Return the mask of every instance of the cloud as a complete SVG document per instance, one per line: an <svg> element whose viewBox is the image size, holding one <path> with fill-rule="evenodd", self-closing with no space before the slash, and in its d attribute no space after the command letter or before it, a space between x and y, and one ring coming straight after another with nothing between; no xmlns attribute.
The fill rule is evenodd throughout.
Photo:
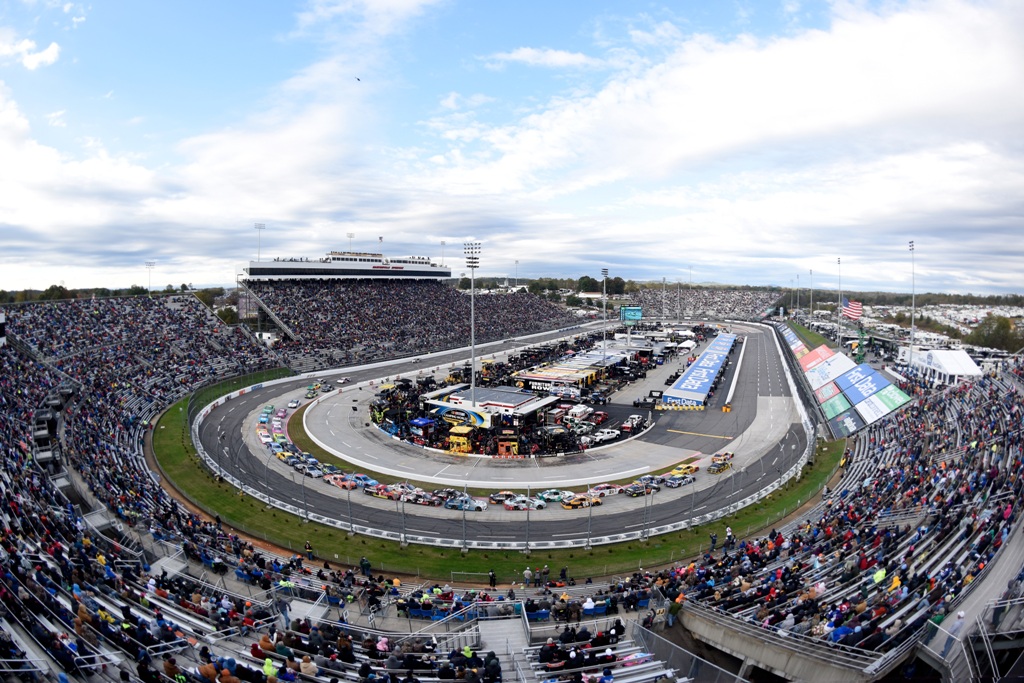
<svg viewBox="0 0 1024 683"><path fill-rule="evenodd" d="M66 121L64 120L65 110L60 110L58 111L52 112L45 115L48 123L51 127L66 127Z"/></svg>
<svg viewBox="0 0 1024 683"><path fill-rule="evenodd" d="M544 48L520 47L508 52L496 53L484 58L487 68L498 69L509 63L515 63L548 68L598 68L604 66L604 61L576 52Z"/></svg>
<svg viewBox="0 0 1024 683"><path fill-rule="evenodd" d="M0 58L12 56L17 58L24 67L30 70L34 70L41 66L49 66L56 62L60 53L60 46L55 42L51 42L49 46L41 51L36 51L36 42L27 39L23 39L17 42L4 42L0 35Z"/></svg>

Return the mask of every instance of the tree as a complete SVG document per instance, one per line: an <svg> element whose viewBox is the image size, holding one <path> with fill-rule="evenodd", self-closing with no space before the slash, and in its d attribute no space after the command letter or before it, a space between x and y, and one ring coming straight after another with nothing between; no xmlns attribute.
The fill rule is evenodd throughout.
<svg viewBox="0 0 1024 683"><path fill-rule="evenodd" d="M184 283L183 282L180 286L180 291L183 292L187 292L190 288L188 284Z"/></svg>
<svg viewBox="0 0 1024 683"><path fill-rule="evenodd" d="M171 284L168 284L163 291L166 293L170 294L175 292L176 291L175 287Z"/></svg>
<svg viewBox="0 0 1024 683"><path fill-rule="evenodd" d="M983 319L965 340L969 344L1015 352L1024 347L1024 338L1014 327L1012 322L1008 317L990 315Z"/></svg>
<svg viewBox="0 0 1024 683"><path fill-rule="evenodd" d="M234 325L239 322L238 311L234 308L229 306L221 309L217 312L218 317L225 323L229 325Z"/></svg>
<svg viewBox="0 0 1024 683"><path fill-rule="evenodd" d="M561 295L555 290L551 290L547 295L547 299L553 302L557 302L561 301Z"/></svg>
<svg viewBox="0 0 1024 683"><path fill-rule="evenodd" d="M140 285L132 285L127 291L127 296L144 296L149 294L147 288Z"/></svg>
<svg viewBox="0 0 1024 683"><path fill-rule="evenodd" d="M579 296L573 295L568 295L565 300L566 305L570 307L579 307L583 304L583 300Z"/></svg>
<svg viewBox="0 0 1024 683"><path fill-rule="evenodd" d="M610 280L607 286L607 290L609 294L616 294L621 295L626 293L626 282L620 277L615 277Z"/></svg>
<svg viewBox="0 0 1024 683"><path fill-rule="evenodd" d="M68 290L62 285L52 285L39 295L38 300L43 301L64 300L77 298L77 293Z"/></svg>
<svg viewBox="0 0 1024 683"><path fill-rule="evenodd" d="M577 288L579 292L598 292L602 291L602 283L589 276L582 276L578 281Z"/></svg>
<svg viewBox="0 0 1024 683"><path fill-rule="evenodd" d="M471 286L471 281L469 277L462 277L459 281L458 285L458 289L465 290L469 290Z"/></svg>
<svg viewBox="0 0 1024 683"><path fill-rule="evenodd" d="M195 294L200 301L209 308L213 308L215 297L212 290L207 289L197 291Z"/></svg>

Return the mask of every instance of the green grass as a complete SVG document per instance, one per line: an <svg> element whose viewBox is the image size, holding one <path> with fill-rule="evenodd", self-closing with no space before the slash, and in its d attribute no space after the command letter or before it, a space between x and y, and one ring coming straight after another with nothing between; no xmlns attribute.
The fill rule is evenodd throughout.
<svg viewBox="0 0 1024 683"><path fill-rule="evenodd" d="M469 551L465 556L458 550L413 545L403 548L397 543L357 535L351 537L344 531L314 523L304 523L300 518L272 508L238 492L226 483L217 482L209 471L201 465L189 437L184 399L170 408L155 426L153 444L160 468L167 479L209 515L218 514L225 523L253 537L299 552L308 538L320 558L349 565L366 555L381 572L448 579L453 571L483 574L494 568L503 584L520 578L523 567L547 564L556 570L566 565L577 579L630 573L640 567L653 567L686 560L706 551L709 531L716 530L721 537L727 524L742 538L763 533L817 494L828 477L834 472L845 448L845 441L819 444L814 466L806 467L798 481L793 480L770 498L710 525L635 542L581 549L533 552L528 560L520 551ZM296 445L311 452L319 451L301 429L301 420L291 422L289 430ZM723 489L731 484L725 474L720 483ZM325 456L326 461L341 464L332 456ZM235 390L220 388L221 394Z"/></svg>
<svg viewBox="0 0 1024 683"><path fill-rule="evenodd" d="M835 348L836 344L819 334L793 321L786 322L792 330L797 334L809 349L816 348L823 344L830 347Z"/></svg>

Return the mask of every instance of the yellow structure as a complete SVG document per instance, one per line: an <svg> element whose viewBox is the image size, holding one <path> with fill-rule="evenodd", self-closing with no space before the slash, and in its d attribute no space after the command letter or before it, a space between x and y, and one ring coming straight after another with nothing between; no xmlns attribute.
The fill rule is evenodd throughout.
<svg viewBox="0 0 1024 683"><path fill-rule="evenodd" d="M468 453L472 452L472 435L475 428L468 426L458 426L450 429L449 434L449 451L456 453Z"/></svg>

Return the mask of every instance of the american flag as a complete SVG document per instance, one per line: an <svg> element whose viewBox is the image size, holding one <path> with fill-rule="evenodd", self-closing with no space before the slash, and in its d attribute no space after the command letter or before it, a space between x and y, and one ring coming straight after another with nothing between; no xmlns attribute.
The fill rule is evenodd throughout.
<svg viewBox="0 0 1024 683"><path fill-rule="evenodd" d="M861 318L863 313L863 306L861 302L851 301L844 297L842 300L842 304L841 315L849 319L855 321Z"/></svg>

